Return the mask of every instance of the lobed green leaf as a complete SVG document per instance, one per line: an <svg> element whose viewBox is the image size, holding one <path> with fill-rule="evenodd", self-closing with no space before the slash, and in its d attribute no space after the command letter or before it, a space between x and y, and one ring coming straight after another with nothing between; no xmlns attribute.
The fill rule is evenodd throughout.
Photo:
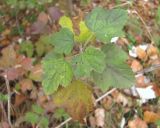
<svg viewBox="0 0 160 128"><path fill-rule="evenodd" d="M73 58L72 63L72 64L74 68L74 72L76 77L90 76L91 71L95 71L100 73L104 70L105 66L105 60L104 62L105 57L104 53L101 50L91 46L89 47L87 47L83 53L81 53Z"/></svg>
<svg viewBox="0 0 160 128"><path fill-rule="evenodd" d="M106 43L110 41L112 37L119 37L124 35L122 30L127 20L127 11L120 9L106 10L100 7L96 7L98 8L94 8L87 16L85 20L87 27L93 32L94 32L97 38L98 39L104 43Z"/></svg>
<svg viewBox="0 0 160 128"><path fill-rule="evenodd" d="M66 62L62 56L63 55L55 54L51 54L47 56L46 59L43 60L42 65L43 63L44 75L44 79L42 83L44 90L48 95L53 93L58 89L59 85L61 85L65 87L69 84L70 84L71 81L73 76L73 73L71 65L67 62Z"/></svg>
<svg viewBox="0 0 160 128"><path fill-rule="evenodd" d="M55 47L55 52L59 53L70 54L73 48L74 42L74 36L72 32L68 29L66 28L62 28L59 32L55 33L52 37L52 42L51 42Z"/></svg>
<svg viewBox="0 0 160 128"><path fill-rule="evenodd" d="M104 91L105 91L111 86L119 88L124 88L132 86L135 82L135 78L133 73L130 67L127 65L126 60L128 56L127 55L122 49L117 46L113 44L107 44L109 45L105 45L102 50L106 55L105 60L106 66L105 70L101 73L93 73L93 77L95 81L96 84Z"/></svg>

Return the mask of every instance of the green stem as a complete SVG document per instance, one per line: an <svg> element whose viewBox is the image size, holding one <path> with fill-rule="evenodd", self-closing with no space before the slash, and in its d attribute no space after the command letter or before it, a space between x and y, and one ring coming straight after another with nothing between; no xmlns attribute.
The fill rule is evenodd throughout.
<svg viewBox="0 0 160 128"><path fill-rule="evenodd" d="M94 37L94 33L92 33L89 37L85 43L83 47L83 51L85 49L90 42L93 37Z"/></svg>

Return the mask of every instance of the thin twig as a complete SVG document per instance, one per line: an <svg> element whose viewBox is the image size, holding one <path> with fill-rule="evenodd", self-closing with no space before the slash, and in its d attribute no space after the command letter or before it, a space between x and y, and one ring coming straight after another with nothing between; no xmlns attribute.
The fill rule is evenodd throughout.
<svg viewBox="0 0 160 128"><path fill-rule="evenodd" d="M59 125L54 128L60 128L64 125L72 120L72 118L70 117L67 119Z"/></svg>
<svg viewBox="0 0 160 128"><path fill-rule="evenodd" d="M112 9L125 6L127 5L131 5L131 2L129 1L126 2L112 7L110 8Z"/></svg>
<svg viewBox="0 0 160 128"><path fill-rule="evenodd" d="M112 89L101 96L97 99L96 98L96 103L100 101L107 96L116 90L116 88L114 88ZM68 119L63 122L59 125L54 128L60 128L67 123L73 119L70 117Z"/></svg>
<svg viewBox="0 0 160 128"><path fill-rule="evenodd" d="M143 24L147 32L152 43L153 43L153 38L151 33L147 26L147 25L144 20L136 10L133 10L135 11L131 11L138 16Z"/></svg>
<svg viewBox="0 0 160 128"><path fill-rule="evenodd" d="M112 89L101 96L97 99L96 98L96 103L100 101L110 94L116 90L116 88L114 88Z"/></svg>
<svg viewBox="0 0 160 128"><path fill-rule="evenodd" d="M149 67L137 72L137 74L148 73L160 68L160 64L155 64L157 65L153 65Z"/></svg>
<svg viewBox="0 0 160 128"><path fill-rule="evenodd" d="M7 120L7 115L4 107L3 102L0 101L0 105L4 116L4 120ZM4 111L3 112L3 110L4 110Z"/></svg>
<svg viewBox="0 0 160 128"><path fill-rule="evenodd" d="M7 88L7 93L8 93L8 106L7 106L7 109L8 109L8 122L10 126L12 128L12 123L11 123L11 91L10 90L9 80L7 79L7 75L6 75L7 73L5 73L4 78L5 79L5 83ZM7 72L7 71L6 71Z"/></svg>

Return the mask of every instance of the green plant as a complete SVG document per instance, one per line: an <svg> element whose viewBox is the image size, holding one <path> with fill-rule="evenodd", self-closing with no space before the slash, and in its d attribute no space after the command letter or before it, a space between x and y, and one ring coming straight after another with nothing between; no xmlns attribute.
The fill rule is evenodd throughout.
<svg viewBox="0 0 160 128"><path fill-rule="evenodd" d="M48 119L45 115L44 117L44 111L40 106L36 105L32 105L32 111L31 112L27 112L25 116L25 121L31 123L33 125L39 126L41 128L47 128L49 123Z"/></svg>
<svg viewBox="0 0 160 128"><path fill-rule="evenodd" d="M159 26L160 24L160 6L159 6L157 11L156 14L156 21Z"/></svg>
<svg viewBox="0 0 160 128"><path fill-rule="evenodd" d="M34 53L33 49L33 45L31 41L24 41L20 44L20 48L19 52L21 53L25 53L28 57L32 57L33 55L33 51Z"/></svg>
<svg viewBox="0 0 160 128"><path fill-rule="evenodd" d="M92 87L84 81L89 81L93 82L103 90L101 91L105 91L111 86L119 88L124 88L129 87L134 84L134 75L129 67L126 62L128 55L119 47L114 44L111 44L110 41L113 37L119 37L124 36L123 28L128 18L126 10L120 9L106 10L100 7L94 9L86 16L85 21L81 21L79 25L80 35L75 35L71 19L68 17L64 16L60 19L59 23L61 27L60 31L55 33L51 35L51 43L54 47L53 51L52 51L46 56L42 62L44 71L44 78L42 83L44 90L47 95L53 94L53 99L55 104L60 107L64 107L71 117L77 120L82 121L84 116L88 113L93 110L94 107L92 97ZM99 46L101 47L96 47L95 43L95 39L103 43ZM75 49L78 45L79 49Z"/></svg>
<svg viewBox="0 0 160 128"><path fill-rule="evenodd" d="M159 127L158 128L160 127L160 120L157 120L155 124Z"/></svg>
<svg viewBox="0 0 160 128"><path fill-rule="evenodd" d="M8 95L1 93L0 94L0 101L7 101L8 99Z"/></svg>
<svg viewBox="0 0 160 128"><path fill-rule="evenodd" d="M14 8L19 9L19 10L27 8L30 9L37 8L37 9L41 7L43 5L47 3L51 3L53 1L51 0L5 0L5 3L11 7Z"/></svg>

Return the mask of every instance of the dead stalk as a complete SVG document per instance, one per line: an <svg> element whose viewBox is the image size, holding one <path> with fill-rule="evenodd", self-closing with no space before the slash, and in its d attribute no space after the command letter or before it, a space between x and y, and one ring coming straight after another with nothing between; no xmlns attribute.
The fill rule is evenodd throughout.
<svg viewBox="0 0 160 128"><path fill-rule="evenodd" d="M11 128L13 128L12 123L11 123L11 91L10 90L9 80L7 79L7 75L4 75L5 83L7 88L7 93L8 93L8 106L7 106L7 109L8 109L8 115L7 116L8 116L8 122ZM6 71L7 72L7 71ZM6 74L7 74L7 73Z"/></svg>

